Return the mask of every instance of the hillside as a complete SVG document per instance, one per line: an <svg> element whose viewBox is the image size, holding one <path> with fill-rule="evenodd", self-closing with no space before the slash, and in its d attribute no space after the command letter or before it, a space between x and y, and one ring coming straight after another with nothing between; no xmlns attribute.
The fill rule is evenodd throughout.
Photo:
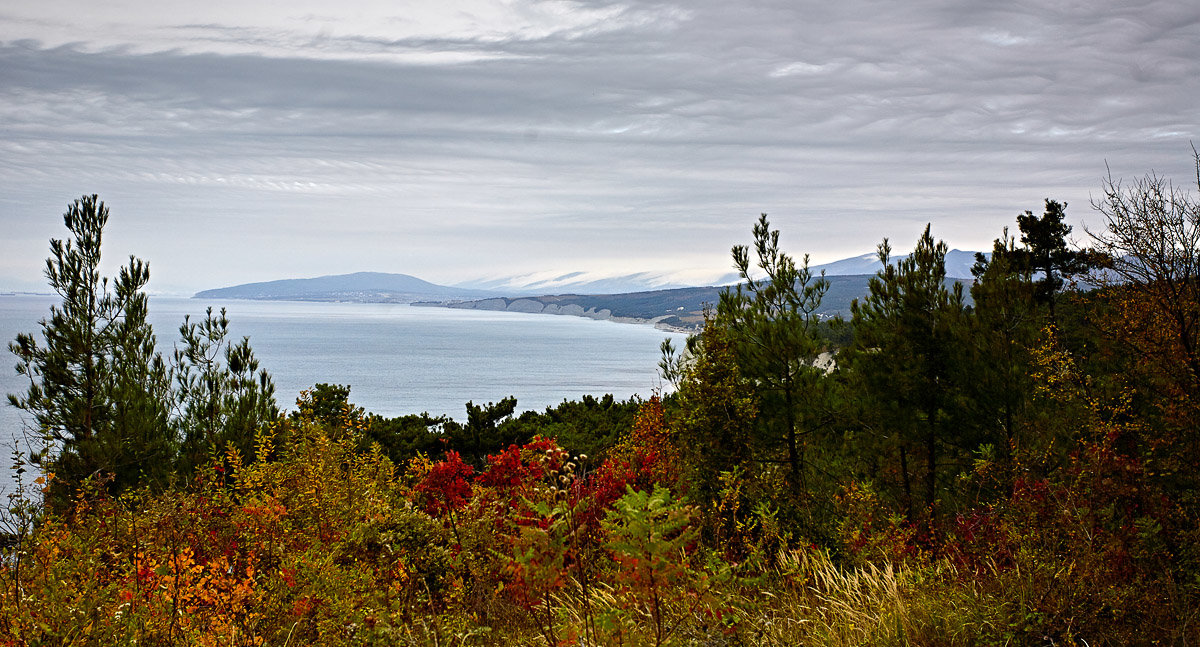
<svg viewBox="0 0 1200 647"><path fill-rule="evenodd" d="M705 303L715 305L725 287L708 286L618 294L584 295L575 294L528 297L501 297L464 301L417 302L412 305L528 313L582 316L597 319L606 319L653 323L662 328L692 330L701 325ZM840 315L849 317L851 301L867 295L870 274L845 276L826 276L830 286L818 314L829 317Z"/></svg>
<svg viewBox="0 0 1200 647"><path fill-rule="evenodd" d="M406 303L424 300L477 299L495 296L494 292L437 285L409 275L371 272L356 273L303 279L288 279L245 284L201 291L192 298L206 298L343 302Z"/></svg>
<svg viewBox="0 0 1200 647"><path fill-rule="evenodd" d="M827 276L871 275L882 269L877 253L873 252L859 256L843 259L820 265L815 265L810 268L814 274L824 271ZM971 270L975 262L975 256L976 252L954 249L947 252L945 258L946 276L962 279L972 277ZM891 256L892 266L904 259L908 258L908 254ZM984 255L990 257L990 252Z"/></svg>
<svg viewBox="0 0 1200 647"><path fill-rule="evenodd" d="M198 292L193 298L381 303L412 303L416 305L530 313L559 314L653 323L664 328L693 329L700 325L704 304L716 304L723 286L681 287L654 273L639 273L607 278L580 272L550 276L528 275L449 286L439 285L405 274L362 272L350 274L250 283ZM851 300L865 296L869 278L882 266L873 253L812 267L814 274L824 270L830 286L819 314L848 316ZM947 254L947 275L954 277L969 276L975 253L953 250ZM639 290L638 286L658 286Z"/></svg>

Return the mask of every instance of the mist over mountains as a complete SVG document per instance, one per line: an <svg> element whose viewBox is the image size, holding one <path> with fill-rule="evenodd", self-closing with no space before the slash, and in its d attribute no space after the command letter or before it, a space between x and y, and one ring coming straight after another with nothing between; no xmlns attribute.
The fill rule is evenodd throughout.
<svg viewBox="0 0 1200 647"><path fill-rule="evenodd" d="M593 272L541 273L483 278L456 284L459 288L490 291L512 297L519 296L574 294L583 295L619 294L648 291L670 290L703 286L723 286L736 284L741 280L737 273L731 271L722 275L699 279L669 272L642 272L616 276L598 274ZM883 268L875 252L809 267L815 276L823 270L827 276L871 275ZM975 251L950 250L946 256L946 277L967 279L971 277L971 268L975 261ZM909 255L894 255L891 260L893 264Z"/></svg>
<svg viewBox="0 0 1200 647"><path fill-rule="evenodd" d="M483 278L456 284L457 288L484 290L509 296L525 296L555 294L615 294L687 288L702 285L726 285L736 283L740 277L732 272L716 277L711 276L700 278L682 276L676 273L664 272L641 272L615 276L589 272L572 272L567 274L551 273L536 273L499 277Z"/></svg>
<svg viewBox="0 0 1200 647"><path fill-rule="evenodd" d="M506 297L510 298L552 295L614 295L732 285L740 281L733 271L706 281L694 281L671 272L643 272L612 276L593 272L539 273L477 279L450 286L435 284L407 274L370 272L358 272L350 274L250 283L201 291L194 298L218 298L264 300L341 301L409 303L420 301L471 300ZM872 275L882 267L876 254L865 254L811 267L814 276L824 271L828 277ZM946 254L947 278L969 279L975 252L952 250ZM893 264L908 256L893 256Z"/></svg>
<svg viewBox="0 0 1200 647"><path fill-rule="evenodd" d="M738 275L730 272L704 286L686 285L669 273L642 272L616 276L605 276L587 272L531 274L475 280L451 286L438 285L407 274L361 272L352 274L252 283L198 292L194 298L390 303L411 303L424 306L582 316L592 318L652 323L670 329L693 329L701 323L704 304L716 304L723 289L740 281ZM867 294L869 278L882 267L876 254L868 254L810 267L815 276L824 271L830 284L819 314L830 316L849 313L850 302ZM947 281L969 281L975 252L952 250L946 255ZM893 257L893 264L906 256Z"/></svg>
<svg viewBox="0 0 1200 647"><path fill-rule="evenodd" d="M874 274L883 268L876 252L859 256L843 259L829 263L811 266L811 270L816 274L823 270L827 276L836 276ZM972 278L971 269L975 262L975 252L954 249L947 252L945 259L946 278L968 279ZM903 259L908 258L909 254L891 256L891 261L893 265ZM990 258L990 252L984 255Z"/></svg>

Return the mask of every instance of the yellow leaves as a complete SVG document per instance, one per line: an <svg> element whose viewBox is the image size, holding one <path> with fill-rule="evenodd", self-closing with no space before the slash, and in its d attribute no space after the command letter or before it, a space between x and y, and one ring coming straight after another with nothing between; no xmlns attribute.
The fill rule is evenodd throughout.
<svg viewBox="0 0 1200 647"><path fill-rule="evenodd" d="M269 425L259 428L255 434L254 441L256 464L265 464L273 455L275 448L275 437L282 425L277 421Z"/></svg>
<svg viewBox="0 0 1200 647"><path fill-rule="evenodd" d="M671 441L671 431L666 421L665 411L661 400L656 394L640 406L633 424L629 431L623 434L618 442L609 452L610 457L618 461L626 461L648 471L654 483L672 484L679 464L679 452Z"/></svg>
<svg viewBox="0 0 1200 647"><path fill-rule="evenodd" d="M1039 395L1055 398L1064 398L1076 393L1077 373L1075 362L1068 352L1058 344L1056 327L1049 325L1043 329L1041 345L1032 349L1035 369L1033 375L1036 390Z"/></svg>
<svg viewBox="0 0 1200 647"><path fill-rule="evenodd" d="M1032 375L1036 395L1052 400L1059 408L1077 407L1088 428L1099 436L1122 433L1138 429L1146 424L1138 414L1134 399L1136 391L1129 387L1109 389L1102 398L1092 386L1088 376L1081 373L1073 357L1059 342L1056 329L1052 326L1048 326L1043 330L1042 343L1031 351L1035 367Z"/></svg>
<svg viewBox="0 0 1200 647"><path fill-rule="evenodd" d="M434 463L427 455L422 452L417 452L416 456L411 459L406 467L405 475L412 481L420 481L432 470Z"/></svg>
<svg viewBox="0 0 1200 647"><path fill-rule="evenodd" d="M49 629L29 635L78 636L83 623L98 617L91 641L100 644L126 644L136 630L139 643L209 645L282 644L283 637L267 633L290 608L295 595L324 600L317 608L317 614L345 615L341 600L362 600L377 595L396 600L411 600L423 558L375 560L373 552L380 538L379 527L387 525L408 502L390 461L378 448L363 452L347 435L331 439L324 429L302 425L286 431L290 444L276 449L278 434L260 433L256 461L247 461L235 448L218 455L214 473L223 476L162 494L137 493L115 499L95 497L82 500L67 519L48 515L29 542L29 563L22 571L25 611L16 608L14 599L0 595L0 635L6 627L47 625ZM306 644L335 632L293 636L291 644ZM459 596L469 585L459 580ZM350 531L361 531L348 542Z"/></svg>
<svg viewBox="0 0 1200 647"><path fill-rule="evenodd" d="M395 561L392 572L394 579L392 586L399 589L409 582L412 576L410 569L403 556L399 556Z"/></svg>

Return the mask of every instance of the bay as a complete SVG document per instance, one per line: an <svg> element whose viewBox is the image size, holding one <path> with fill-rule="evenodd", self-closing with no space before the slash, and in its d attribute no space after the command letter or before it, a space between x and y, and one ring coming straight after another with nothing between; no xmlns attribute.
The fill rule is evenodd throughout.
<svg viewBox="0 0 1200 647"><path fill-rule="evenodd" d="M160 348L167 357L179 337L178 330L186 314L200 320L207 306L226 310L234 340L247 335L261 366L273 375L281 408L292 409L299 393L319 382L350 385L350 401L370 412L388 416L425 412L465 420L465 402L480 404L515 395L519 411L538 410L587 395L613 394L616 398L645 397L665 387L657 373L660 342L667 337L682 347L684 335L659 331L650 326L559 316L378 304L266 301L203 301L183 298L151 297L150 316ZM6 348L19 332L33 333L41 340L39 322L59 300L54 296L0 295L0 340L5 341L0 368L0 393L23 393L29 386L15 371L16 358ZM0 441L7 441L0 457L0 469L9 467L9 449L24 424L20 412L5 401L0 407ZM10 480L0 474L0 484Z"/></svg>

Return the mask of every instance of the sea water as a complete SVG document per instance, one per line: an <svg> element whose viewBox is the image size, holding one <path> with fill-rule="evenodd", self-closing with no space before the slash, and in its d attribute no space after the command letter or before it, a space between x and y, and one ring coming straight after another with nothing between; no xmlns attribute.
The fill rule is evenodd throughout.
<svg viewBox="0 0 1200 647"><path fill-rule="evenodd" d="M226 309L233 341L248 335L258 361L273 376L279 406L291 410L301 391L319 383L350 385L350 401L372 413L388 416L425 412L465 420L465 402L480 404L516 396L519 411L538 410L586 395L612 394L617 398L646 397L665 387L657 372L660 343L668 337L681 348L683 335L656 330L650 326L572 317L384 304L213 300L151 297L150 316L161 352L169 357L186 314L195 322L203 319L206 306ZM0 295L0 383L0 394L25 394L29 381L15 372L16 357L6 348L19 332L33 333L40 343L40 322L59 299L51 296ZM10 445L25 423L22 412L8 405L6 397L0 407L0 442L0 468L8 470ZM8 474L0 474L0 487L9 482Z"/></svg>

